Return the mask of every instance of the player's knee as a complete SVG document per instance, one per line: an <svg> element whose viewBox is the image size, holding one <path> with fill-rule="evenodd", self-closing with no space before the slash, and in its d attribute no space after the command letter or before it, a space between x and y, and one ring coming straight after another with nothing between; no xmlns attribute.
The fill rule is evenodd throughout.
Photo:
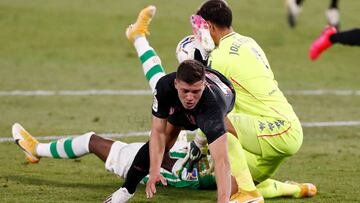
<svg viewBox="0 0 360 203"><path fill-rule="evenodd" d="M99 139L103 139L103 138L95 134L97 133L93 132L91 132L93 133L89 135L90 137L89 143L89 147L94 145L95 144L96 144Z"/></svg>
<svg viewBox="0 0 360 203"><path fill-rule="evenodd" d="M284 150L283 148L283 156L287 157L295 155L299 150L301 146L301 143L297 143L297 144L288 145Z"/></svg>

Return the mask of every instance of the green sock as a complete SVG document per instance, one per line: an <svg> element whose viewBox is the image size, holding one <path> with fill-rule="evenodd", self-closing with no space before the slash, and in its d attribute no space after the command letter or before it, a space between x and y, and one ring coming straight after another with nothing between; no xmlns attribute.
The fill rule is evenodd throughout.
<svg viewBox="0 0 360 203"><path fill-rule="evenodd" d="M164 68L162 66L161 61L159 57L154 50L149 44L146 38L144 37L139 37L134 41L134 46L141 62L144 73L145 76L153 92L154 92L156 85L156 84L160 78L164 76L165 74Z"/></svg>

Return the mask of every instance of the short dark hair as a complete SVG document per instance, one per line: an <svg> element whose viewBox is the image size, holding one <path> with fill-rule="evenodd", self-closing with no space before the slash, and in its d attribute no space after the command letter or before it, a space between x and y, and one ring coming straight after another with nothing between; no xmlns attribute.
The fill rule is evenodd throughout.
<svg viewBox="0 0 360 203"><path fill-rule="evenodd" d="M208 0L203 4L197 12L197 15L199 15L206 20L211 22L215 24L221 28L230 28L232 24L232 12L225 1L223 0Z"/></svg>
<svg viewBox="0 0 360 203"><path fill-rule="evenodd" d="M204 80L205 80L205 66L200 62L196 60L185 60L179 65L176 74L176 79L183 81L189 84L192 84L199 81Z"/></svg>

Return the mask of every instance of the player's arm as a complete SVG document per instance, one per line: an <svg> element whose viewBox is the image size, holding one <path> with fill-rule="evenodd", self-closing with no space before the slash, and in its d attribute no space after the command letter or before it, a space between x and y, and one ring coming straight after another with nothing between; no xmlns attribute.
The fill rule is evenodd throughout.
<svg viewBox="0 0 360 203"><path fill-rule="evenodd" d="M153 116L152 119L152 124L150 140L149 144L150 158L150 163L149 180L146 186L146 190L147 198L152 198L155 193L156 193L156 189L155 185L156 183L161 181L163 185L166 185L166 181L165 178L160 175L160 169L163 157L165 151L166 141L165 132L167 120Z"/></svg>
<svg viewBox="0 0 360 203"><path fill-rule="evenodd" d="M229 119L227 115L224 120L224 122L226 126L227 131L233 135L233 136L238 137L237 134L237 133L233 125Z"/></svg>
<svg viewBox="0 0 360 203"><path fill-rule="evenodd" d="M228 152L227 141L227 137L226 133L225 133L210 144L209 145L210 152L213 159L214 160L215 174L217 186L217 202L228 202L229 200L231 187L230 186L231 181L230 172L230 164L227 152Z"/></svg>

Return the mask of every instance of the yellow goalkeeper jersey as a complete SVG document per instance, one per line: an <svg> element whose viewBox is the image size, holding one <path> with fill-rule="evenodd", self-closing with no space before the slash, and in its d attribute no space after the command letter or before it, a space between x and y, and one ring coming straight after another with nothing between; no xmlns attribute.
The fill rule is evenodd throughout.
<svg viewBox="0 0 360 203"><path fill-rule="evenodd" d="M279 88L265 54L259 45L251 38L232 32L221 39L218 47L211 52L208 62L208 66L220 72L232 82L236 92L236 99L235 106L233 111L252 115L261 116L279 119L291 120L298 119L291 106Z"/></svg>

